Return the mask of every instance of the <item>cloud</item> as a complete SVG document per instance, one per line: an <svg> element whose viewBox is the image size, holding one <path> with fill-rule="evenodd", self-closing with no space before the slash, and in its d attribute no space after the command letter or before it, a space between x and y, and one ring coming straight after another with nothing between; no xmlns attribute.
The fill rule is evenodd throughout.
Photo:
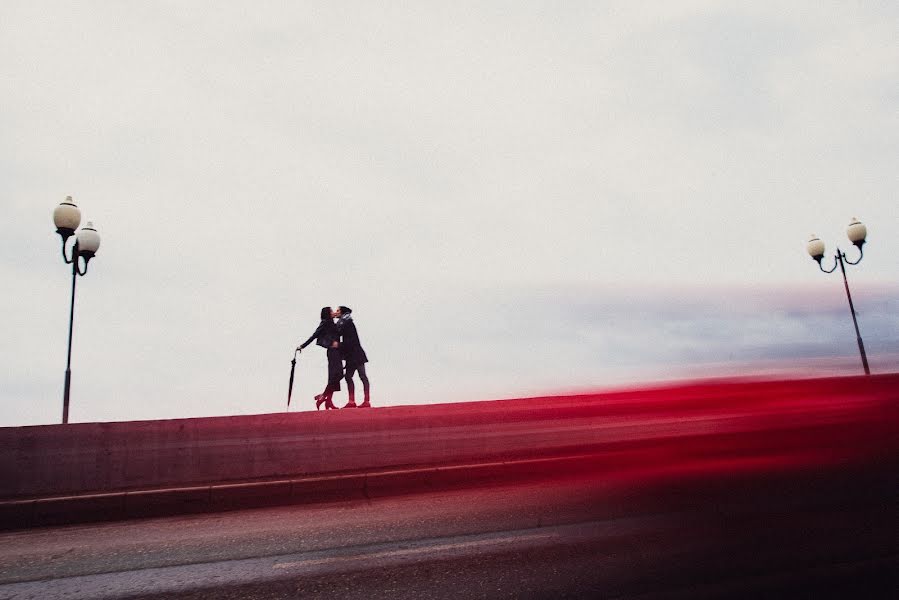
<svg viewBox="0 0 899 600"><path fill-rule="evenodd" d="M354 305L372 351L374 384L389 402L453 400L669 373L663 367L730 356L756 358L795 347L800 356L824 355L846 316L836 281L807 302L757 298L764 290L807 289L822 279L802 247L813 230L833 249L852 215L869 225L868 256L849 276L859 290L896 284L899 236L895 235L899 120L895 111L897 13L889 3L839 6L691 2L606 6L592 3L398 6L255 3L4 3L0 11L0 76L10 90L0 97L0 200L9 226L0 240L0 277L9 284L0 300L1 356L11 371L0 383L0 423L51 422L57 419L67 329L69 282L49 220L50 210L70 193L104 236L101 251L78 288L74 355L75 419L183 416L280 409L286 354L324 303ZM885 346L895 331L891 304L874 310L861 295L859 310ZM304 355L302 394L313 394L321 364ZM576 322L554 317L555 305L575 307Z"/></svg>

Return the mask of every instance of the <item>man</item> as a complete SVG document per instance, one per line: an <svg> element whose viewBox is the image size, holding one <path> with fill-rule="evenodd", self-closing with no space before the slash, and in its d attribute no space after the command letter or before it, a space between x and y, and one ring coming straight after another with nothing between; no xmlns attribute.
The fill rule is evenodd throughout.
<svg viewBox="0 0 899 600"><path fill-rule="evenodd" d="M364 393L364 402L357 407L371 407L370 400L370 387L365 368L365 364L368 360L365 352L361 346L356 328L351 315L352 310L345 306L341 306L334 312L337 319L337 327L341 340L339 346L342 351L343 357L346 362L345 379L347 385L349 400L345 408L356 408L354 393L355 389L353 377L357 371L362 382Z"/></svg>

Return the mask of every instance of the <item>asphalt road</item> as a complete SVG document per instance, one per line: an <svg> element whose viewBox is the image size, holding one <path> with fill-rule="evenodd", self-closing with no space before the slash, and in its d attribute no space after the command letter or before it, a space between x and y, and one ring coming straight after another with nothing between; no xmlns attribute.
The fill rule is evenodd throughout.
<svg viewBox="0 0 899 600"><path fill-rule="evenodd" d="M685 463L659 470L632 470L616 475L564 477L523 484L442 491L341 502L0 533L0 599L153 598L391 598L668 598L771 597L896 598L899 587L899 506L895 461L882 458L865 464L785 465L754 462Z"/></svg>

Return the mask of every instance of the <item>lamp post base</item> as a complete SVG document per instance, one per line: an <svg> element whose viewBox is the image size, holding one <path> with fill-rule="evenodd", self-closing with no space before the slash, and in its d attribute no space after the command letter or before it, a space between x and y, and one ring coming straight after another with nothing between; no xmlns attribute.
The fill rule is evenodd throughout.
<svg viewBox="0 0 899 600"><path fill-rule="evenodd" d="M63 424L68 424L69 408L70 383L71 381L71 372L68 368L65 373L64 394L63 414L62 419Z"/></svg>
<svg viewBox="0 0 899 600"><path fill-rule="evenodd" d="M857 337L857 341L865 374L866 375L870 375L870 371L868 363L864 346L861 337Z"/></svg>

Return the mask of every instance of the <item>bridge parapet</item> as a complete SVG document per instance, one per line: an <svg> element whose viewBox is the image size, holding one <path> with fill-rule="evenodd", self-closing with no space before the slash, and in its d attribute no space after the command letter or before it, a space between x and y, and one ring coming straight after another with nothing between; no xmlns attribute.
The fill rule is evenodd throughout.
<svg viewBox="0 0 899 600"><path fill-rule="evenodd" d="M648 440L687 438L776 427L831 425L853 418L873 418L863 408L897 403L899 374L877 376L787 381L715 382L609 393L451 404L171 420L0 428L0 500L261 480L493 460L533 458L574 453L600 447L616 450Z"/></svg>

